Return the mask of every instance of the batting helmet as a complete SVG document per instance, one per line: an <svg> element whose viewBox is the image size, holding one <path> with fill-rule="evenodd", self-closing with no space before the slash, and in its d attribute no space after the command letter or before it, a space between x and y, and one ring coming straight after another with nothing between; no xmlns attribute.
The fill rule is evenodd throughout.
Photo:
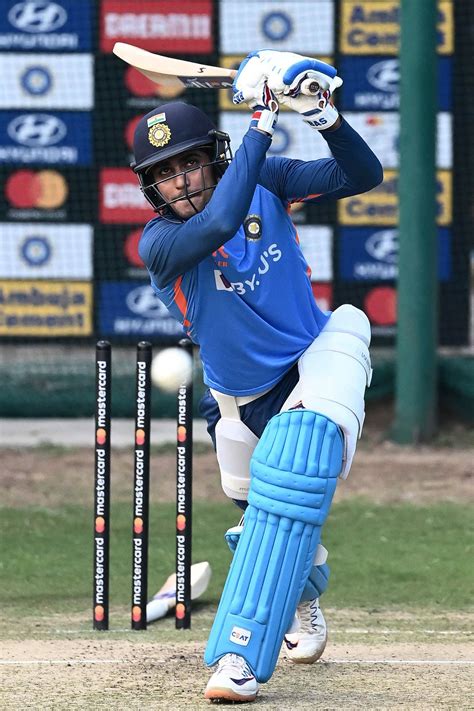
<svg viewBox="0 0 474 711"><path fill-rule="evenodd" d="M204 112L195 106L179 101L160 105L141 118L134 132L134 161L130 165L138 177L141 189L146 198L157 212L163 212L163 208L173 209L161 194L150 168L156 164L186 151L201 147L210 149L210 159L208 164L214 168L215 184L205 189L213 189L231 161L230 140L228 134L218 131L215 125Z"/></svg>

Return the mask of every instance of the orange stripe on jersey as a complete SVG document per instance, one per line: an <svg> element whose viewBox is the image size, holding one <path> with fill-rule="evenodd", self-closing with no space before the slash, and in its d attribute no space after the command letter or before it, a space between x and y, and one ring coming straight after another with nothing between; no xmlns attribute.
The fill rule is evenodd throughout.
<svg viewBox="0 0 474 711"><path fill-rule="evenodd" d="M179 310L183 316L183 326L188 327L192 324L186 319L187 305L187 301L184 293L181 288L182 276L179 276L174 285L174 300Z"/></svg>
<svg viewBox="0 0 474 711"><path fill-rule="evenodd" d="M302 202L319 197L323 195L322 193L318 194L310 194L303 198L296 198L289 201L289 204Z"/></svg>

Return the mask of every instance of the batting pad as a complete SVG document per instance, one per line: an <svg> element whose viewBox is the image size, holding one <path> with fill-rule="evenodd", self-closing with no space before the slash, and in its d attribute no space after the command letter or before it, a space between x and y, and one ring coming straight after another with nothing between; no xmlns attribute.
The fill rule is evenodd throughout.
<svg viewBox="0 0 474 711"><path fill-rule="evenodd" d="M314 411L298 409L282 412L270 420L254 452L251 462L251 481L243 531L232 562L208 642L204 658L206 664L213 665L226 653L238 654L247 661L259 682L267 682L274 670L283 638L292 620L299 600L312 566L322 527L329 511L343 457L343 438L336 424Z"/></svg>

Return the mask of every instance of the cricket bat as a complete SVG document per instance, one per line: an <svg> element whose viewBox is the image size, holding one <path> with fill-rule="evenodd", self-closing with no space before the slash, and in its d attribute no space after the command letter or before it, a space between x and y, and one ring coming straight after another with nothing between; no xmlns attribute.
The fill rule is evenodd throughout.
<svg viewBox="0 0 474 711"><path fill-rule="evenodd" d="M113 53L127 63L135 68L155 83L165 88L174 89L190 88L217 89L221 88L228 89L232 88L233 81L237 73L235 69L216 67L168 57L156 54L127 43L117 42L113 48ZM312 78L307 78L301 84L299 92L308 96L316 94L320 87L319 83Z"/></svg>
<svg viewBox="0 0 474 711"><path fill-rule="evenodd" d="M147 604L146 613L147 619L147 623L152 622L165 616L176 604L176 576L174 572L167 579L161 588ZM191 599L194 600L201 596L207 588L212 574L211 568L208 562L202 562L191 565Z"/></svg>

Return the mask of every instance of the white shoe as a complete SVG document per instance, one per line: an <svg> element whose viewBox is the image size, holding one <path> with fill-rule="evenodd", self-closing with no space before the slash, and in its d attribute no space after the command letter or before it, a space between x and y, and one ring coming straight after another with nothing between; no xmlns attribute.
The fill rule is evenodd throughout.
<svg viewBox="0 0 474 711"><path fill-rule="evenodd" d="M320 658L324 651L327 640L327 626L322 612L319 606L319 599L317 598L302 603L298 606L293 623L284 638L283 647L288 658L296 663L309 664L314 662Z"/></svg>
<svg viewBox="0 0 474 711"><path fill-rule="evenodd" d="M257 695L259 689L259 685L255 678L252 671L246 661L238 655L229 653L224 655L219 661L216 670L211 677L207 685L204 696L212 702L219 703L220 701L247 702L254 701Z"/></svg>

